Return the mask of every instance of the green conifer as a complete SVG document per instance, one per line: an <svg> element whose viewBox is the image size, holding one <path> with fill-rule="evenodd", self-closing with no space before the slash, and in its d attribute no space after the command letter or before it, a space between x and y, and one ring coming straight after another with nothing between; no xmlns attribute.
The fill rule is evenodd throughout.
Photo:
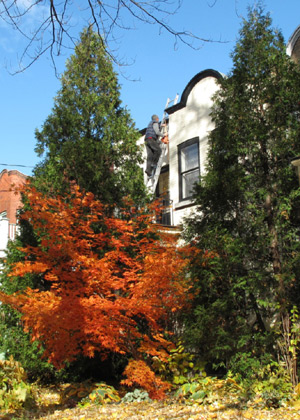
<svg viewBox="0 0 300 420"><path fill-rule="evenodd" d="M300 155L300 69L287 55L283 38L280 32L272 28L270 16L259 7L251 10L240 31L240 37L233 52L233 69L229 75L221 80L212 113L215 129L210 136L207 171L196 188L195 197L198 208L197 215L188 221L186 232L189 239L196 237L196 244L200 249L210 251L214 258L194 262L193 269L199 294L192 313L188 318L187 338L207 360L225 363L227 367L238 353L248 353L260 357L266 352L277 352L281 318L285 317L293 305L299 306L299 257L300 253L299 222L295 216L300 197L298 181L291 164L291 158Z"/></svg>
<svg viewBox="0 0 300 420"><path fill-rule="evenodd" d="M74 55L67 61L66 70L61 78L61 87L55 99L53 109L40 130L36 131L37 144L36 151L39 156L44 156L43 162L35 168L34 174L39 187L48 190L62 192L68 189L70 181L75 181L82 189L91 192L104 203L119 204L125 196L131 196L136 202L144 197L143 171L138 165L141 161L141 152L136 144L139 134L126 108L122 106L120 98L120 88L112 62L105 50L102 39L90 27L81 34L80 43L76 46Z"/></svg>

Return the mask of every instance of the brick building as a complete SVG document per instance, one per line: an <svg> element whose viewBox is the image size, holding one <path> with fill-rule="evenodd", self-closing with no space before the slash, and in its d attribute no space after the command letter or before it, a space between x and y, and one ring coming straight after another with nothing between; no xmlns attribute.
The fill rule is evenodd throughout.
<svg viewBox="0 0 300 420"><path fill-rule="evenodd" d="M15 192L15 189L26 182L27 176L16 170L3 170L0 174L0 259L5 255L5 250L9 239L13 240L15 237L17 226L17 211L21 206L20 194Z"/></svg>

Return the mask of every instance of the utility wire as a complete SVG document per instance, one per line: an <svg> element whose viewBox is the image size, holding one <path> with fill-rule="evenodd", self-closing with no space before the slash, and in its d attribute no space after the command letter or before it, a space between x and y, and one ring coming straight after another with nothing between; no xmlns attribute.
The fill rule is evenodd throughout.
<svg viewBox="0 0 300 420"><path fill-rule="evenodd" d="M19 167L30 168L34 168L34 166L21 165L15 164L10 164L0 163L0 166L6 166Z"/></svg>

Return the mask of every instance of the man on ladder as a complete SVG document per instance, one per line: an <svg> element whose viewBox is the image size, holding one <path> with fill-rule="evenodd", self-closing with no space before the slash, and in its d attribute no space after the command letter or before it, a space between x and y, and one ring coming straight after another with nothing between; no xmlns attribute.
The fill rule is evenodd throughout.
<svg viewBox="0 0 300 420"><path fill-rule="evenodd" d="M149 124L146 130L145 138L145 142L147 154L147 161L145 173L149 176L147 177L151 177L155 174L155 170L159 159L162 152L160 145L160 138L164 138L166 135L161 131L161 127L166 126L163 124L159 125L159 118L157 115L153 115Z"/></svg>

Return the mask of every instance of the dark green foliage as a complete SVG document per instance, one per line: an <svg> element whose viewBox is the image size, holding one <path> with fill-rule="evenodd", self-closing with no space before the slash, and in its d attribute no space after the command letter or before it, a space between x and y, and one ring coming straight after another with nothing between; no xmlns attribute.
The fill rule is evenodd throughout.
<svg viewBox="0 0 300 420"><path fill-rule="evenodd" d="M252 353L253 358L259 358L266 352L274 354L279 350L276 346L281 317L288 317L288 312L293 305L299 306L299 223L294 213L300 197L297 178L290 163L292 157L300 156L300 70L285 54L285 45L281 34L272 28L270 18L259 7L249 11L248 20L244 22L238 41L232 56L234 65L230 76L220 80L220 88L215 98L212 117L216 127L209 140L207 171L194 192L198 210L197 215L187 221L186 235L189 240L194 239L196 246L210 252L210 256L196 257L191 265L198 295L193 304L193 310L187 317L187 342L209 362L229 366L231 360L238 353Z"/></svg>
<svg viewBox="0 0 300 420"><path fill-rule="evenodd" d="M69 189L70 181L76 182L82 189L94 193L96 197L106 204L119 204L125 196L131 196L135 202L145 198L142 169L137 165L141 160L141 154L136 142L139 135L127 110L122 106L120 98L120 87L109 56L105 51L102 39L90 27L81 33L81 42L76 46L74 55L68 60L66 65L67 69L61 79L61 88L57 94L52 112L45 121L41 130L36 131L37 144L36 149L39 156L45 156L44 160L34 171L36 184L47 191L62 192Z"/></svg>
<svg viewBox="0 0 300 420"><path fill-rule="evenodd" d="M233 375L236 381L240 383L243 388L243 400L247 400L252 399L254 404L260 408L269 407L277 408L293 398L293 388L288 373L281 363L276 362L271 354L262 354L259 358L250 353L238 353L231 359L229 376Z"/></svg>

